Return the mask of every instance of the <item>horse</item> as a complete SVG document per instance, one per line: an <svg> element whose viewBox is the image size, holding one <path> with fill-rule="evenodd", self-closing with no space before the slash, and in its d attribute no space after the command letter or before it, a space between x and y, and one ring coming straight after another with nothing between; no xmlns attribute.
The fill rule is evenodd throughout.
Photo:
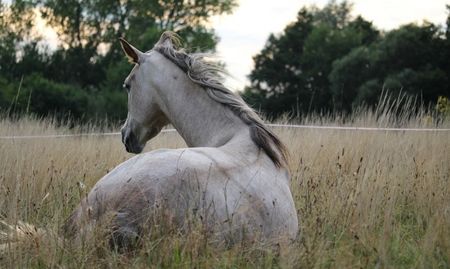
<svg viewBox="0 0 450 269"><path fill-rule="evenodd" d="M295 239L299 231L297 213L289 186L290 178L287 166L287 152L285 146L242 98L223 85L224 72L220 65L211 61L208 53L189 53L182 48L179 36L172 32L164 32L152 49L143 53L121 37L120 43L125 54L134 66L123 85L128 95L128 116L121 130L122 140L126 150L137 155L119 165L98 181L69 217L64 227L67 234L78 236L92 230L105 219L109 219L112 240L118 244L126 245L142 235L145 224L159 212L162 217L158 220L167 222L182 231L187 231L187 219L197 219L208 233L218 242L240 242L245 239L260 240L279 243ZM187 148L171 149L159 149L141 154L146 143L158 134L168 124L172 125L186 142Z"/></svg>

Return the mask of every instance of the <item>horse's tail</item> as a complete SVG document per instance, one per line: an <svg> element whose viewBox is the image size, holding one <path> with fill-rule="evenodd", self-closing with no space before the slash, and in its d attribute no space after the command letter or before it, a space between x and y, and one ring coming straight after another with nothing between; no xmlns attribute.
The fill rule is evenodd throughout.
<svg viewBox="0 0 450 269"><path fill-rule="evenodd" d="M44 243L54 239L60 241L59 236L55 233L45 229L39 228L34 225L20 221L15 224L10 224L0 219L0 253L3 253L10 249L20 245L33 245L36 247L47 245Z"/></svg>

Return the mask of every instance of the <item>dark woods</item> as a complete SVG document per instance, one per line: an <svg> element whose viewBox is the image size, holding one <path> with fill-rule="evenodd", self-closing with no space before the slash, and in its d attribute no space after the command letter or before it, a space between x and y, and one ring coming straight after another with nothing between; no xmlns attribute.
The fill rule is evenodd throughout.
<svg viewBox="0 0 450 269"><path fill-rule="evenodd" d="M118 38L123 36L141 48L151 48L164 30L176 30L191 50L214 51L218 39L213 30L205 26L212 16L231 12L236 5L236 0L212 0L198 1L170 0L166 1L126 0L115 1L107 0L16 0L9 4L0 1L0 110L11 115L29 113L44 116L70 117L77 120L107 119L115 121L126 117L126 94L122 87L123 80L131 68L121 51ZM395 94L401 92L417 96L422 102L435 104L439 96L450 96L450 48L449 19L446 26L440 26L429 23L406 25L389 32L382 32L362 18L350 16L351 5L347 2L337 3L333 1L322 9L311 7L300 10L296 21L286 27L283 33L270 36L264 49L254 57L255 67L250 76L251 84L243 93L243 97L257 109L274 116L287 112L296 115L309 112L328 111L350 111L359 104L375 105L383 89ZM49 49L43 39L42 29L35 26L44 20L57 32L59 44L57 48Z"/></svg>
<svg viewBox="0 0 450 269"><path fill-rule="evenodd" d="M254 57L255 67L250 75L251 85L245 89L243 95L244 99L269 115L276 116L286 112L294 116L312 112L332 112L347 113L362 105L372 107L376 105L382 92L390 94L394 99L399 95L407 95L417 98L417 104L434 107L439 96L450 98L450 16L444 27L423 21L422 25L408 24L388 32L380 31L362 17L354 17L350 16L351 6L348 2L337 3L333 1L322 9L304 8L299 11L296 21L285 28L284 32L279 35L271 35L262 51Z"/></svg>

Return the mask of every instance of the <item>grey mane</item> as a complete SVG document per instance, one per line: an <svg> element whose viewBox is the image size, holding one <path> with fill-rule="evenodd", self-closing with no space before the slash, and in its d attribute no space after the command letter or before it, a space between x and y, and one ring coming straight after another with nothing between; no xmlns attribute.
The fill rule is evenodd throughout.
<svg viewBox="0 0 450 269"><path fill-rule="evenodd" d="M258 115L243 101L241 97L235 94L223 85L223 80L224 70L217 64L204 59L210 55L202 53L188 53L181 48L180 38L174 32L164 32L159 40L155 45L153 50L159 52L185 72L190 79L195 83L203 87L210 98L223 105L231 109L243 122L249 126L251 138L255 144L267 154L277 167L282 167L287 165L287 151L284 145L274 133L268 129Z"/></svg>

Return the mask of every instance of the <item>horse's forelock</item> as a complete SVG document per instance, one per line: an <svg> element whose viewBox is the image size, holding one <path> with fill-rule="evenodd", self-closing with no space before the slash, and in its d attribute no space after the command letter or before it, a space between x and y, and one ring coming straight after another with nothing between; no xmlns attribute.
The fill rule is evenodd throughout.
<svg viewBox="0 0 450 269"><path fill-rule="evenodd" d="M165 31L161 36L159 40L155 45L155 47L158 46L169 47L175 49L179 49L181 46L181 37L177 34L173 32L169 31Z"/></svg>

